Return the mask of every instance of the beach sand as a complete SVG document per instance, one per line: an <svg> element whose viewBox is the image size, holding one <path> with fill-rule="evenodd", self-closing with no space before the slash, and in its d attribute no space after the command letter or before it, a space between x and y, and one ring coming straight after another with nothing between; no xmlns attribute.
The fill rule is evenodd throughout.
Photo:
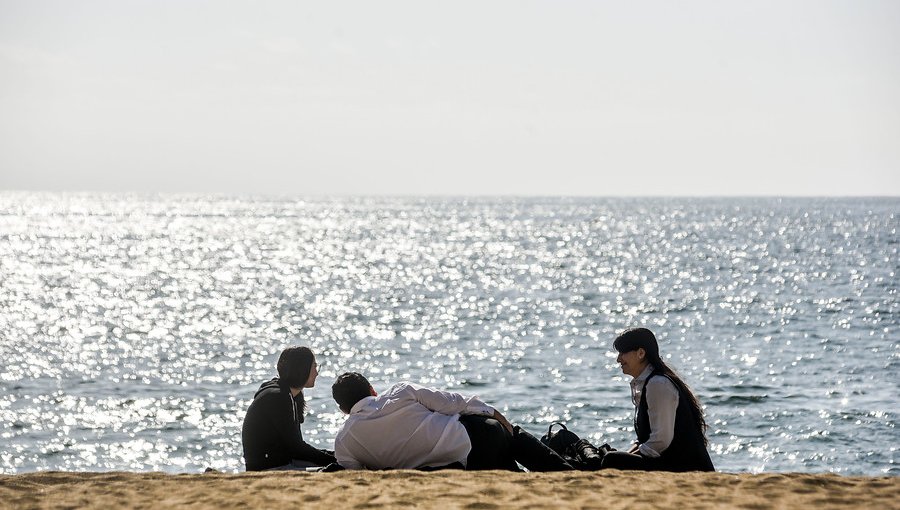
<svg viewBox="0 0 900 510"><path fill-rule="evenodd" d="M415 471L345 472L334 473L283 472L226 474L215 472L200 474L47 472L0 476L0 508L305 508L311 505L321 508L393 508L397 507L486 509L497 508L698 509L855 508L900 509L900 477L851 477L828 474L766 474L603 472L532 473L443 471L435 474Z"/></svg>

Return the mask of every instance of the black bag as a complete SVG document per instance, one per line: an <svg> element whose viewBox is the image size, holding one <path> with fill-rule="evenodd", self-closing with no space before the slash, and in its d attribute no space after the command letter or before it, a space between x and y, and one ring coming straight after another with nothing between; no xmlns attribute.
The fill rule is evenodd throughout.
<svg viewBox="0 0 900 510"><path fill-rule="evenodd" d="M561 422L553 422L549 427L547 433L541 437L541 442L548 446L560 455L565 455L570 446L581 439L574 433L568 430L566 426ZM561 429L556 431L552 430L557 424Z"/></svg>
<svg viewBox="0 0 900 510"><path fill-rule="evenodd" d="M604 444L598 448L585 439L581 439L573 432L569 431L562 422L555 422L550 425L547 432L540 441L555 451L565 459L571 465L577 469L589 471L599 470L604 456L608 452L613 450L608 444ZM553 431L555 425L561 426L561 430Z"/></svg>

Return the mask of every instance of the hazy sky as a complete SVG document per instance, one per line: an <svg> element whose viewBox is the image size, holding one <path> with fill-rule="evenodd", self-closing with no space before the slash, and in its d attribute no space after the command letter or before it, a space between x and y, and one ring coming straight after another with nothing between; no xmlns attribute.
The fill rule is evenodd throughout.
<svg viewBox="0 0 900 510"><path fill-rule="evenodd" d="M0 189L240 192L309 195L335 194L562 195L900 195L900 1L720 1L605 2L595 1L361 2L77 1L0 0Z"/></svg>

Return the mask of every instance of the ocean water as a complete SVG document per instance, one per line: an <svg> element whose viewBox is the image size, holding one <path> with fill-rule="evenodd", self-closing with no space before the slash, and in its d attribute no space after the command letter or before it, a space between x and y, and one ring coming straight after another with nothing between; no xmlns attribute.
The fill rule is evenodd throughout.
<svg viewBox="0 0 900 510"><path fill-rule="evenodd" d="M310 410L303 430L308 441L328 448L343 418L330 397L330 383L342 371L362 371L378 390L404 379L479 396L538 436L556 419L583 436L624 448L633 436L627 378L620 373L610 344L618 331L641 324L657 332L663 353L705 404L712 458L719 470L898 475L900 394L898 255L900 199L658 199L264 198L221 196L0 193L0 473L42 470L241 471L240 425L257 385L273 376L277 353L290 344L308 345L316 352L321 372L317 386L307 391Z"/></svg>

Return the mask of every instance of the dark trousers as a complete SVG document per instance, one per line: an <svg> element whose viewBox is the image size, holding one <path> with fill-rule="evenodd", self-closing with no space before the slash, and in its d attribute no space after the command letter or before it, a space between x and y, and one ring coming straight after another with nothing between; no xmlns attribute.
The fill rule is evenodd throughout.
<svg viewBox="0 0 900 510"><path fill-rule="evenodd" d="M518 471L511 449L511 436L504 426L496 420L486 416L470 415L462 415L459 420L464 426L472 444L472 448L467 458L466 470L483 470L498 469Z"/></svg>
<svg viewBox="0 0 900 510"><path fill-rule="evenodd" d="M662 470L663 467L658 460L649 458L643 456L622 451L612 451L606 453L601 464L601 469L639 470L646 471L653 471Z"/></svg>
<svg viewBox="0 0 900 510"><path fill-rule="evenodd" d="M465 415L460 417L460 421L466 429L472 444L472 449L467 459L467 470L501 469L505 470L520 471L517 462L523 465L530 471L557 471L574 469L565 460L531 434L517 426L514 434L510 434L506 428L496 420L485 416Z"/></svg>

